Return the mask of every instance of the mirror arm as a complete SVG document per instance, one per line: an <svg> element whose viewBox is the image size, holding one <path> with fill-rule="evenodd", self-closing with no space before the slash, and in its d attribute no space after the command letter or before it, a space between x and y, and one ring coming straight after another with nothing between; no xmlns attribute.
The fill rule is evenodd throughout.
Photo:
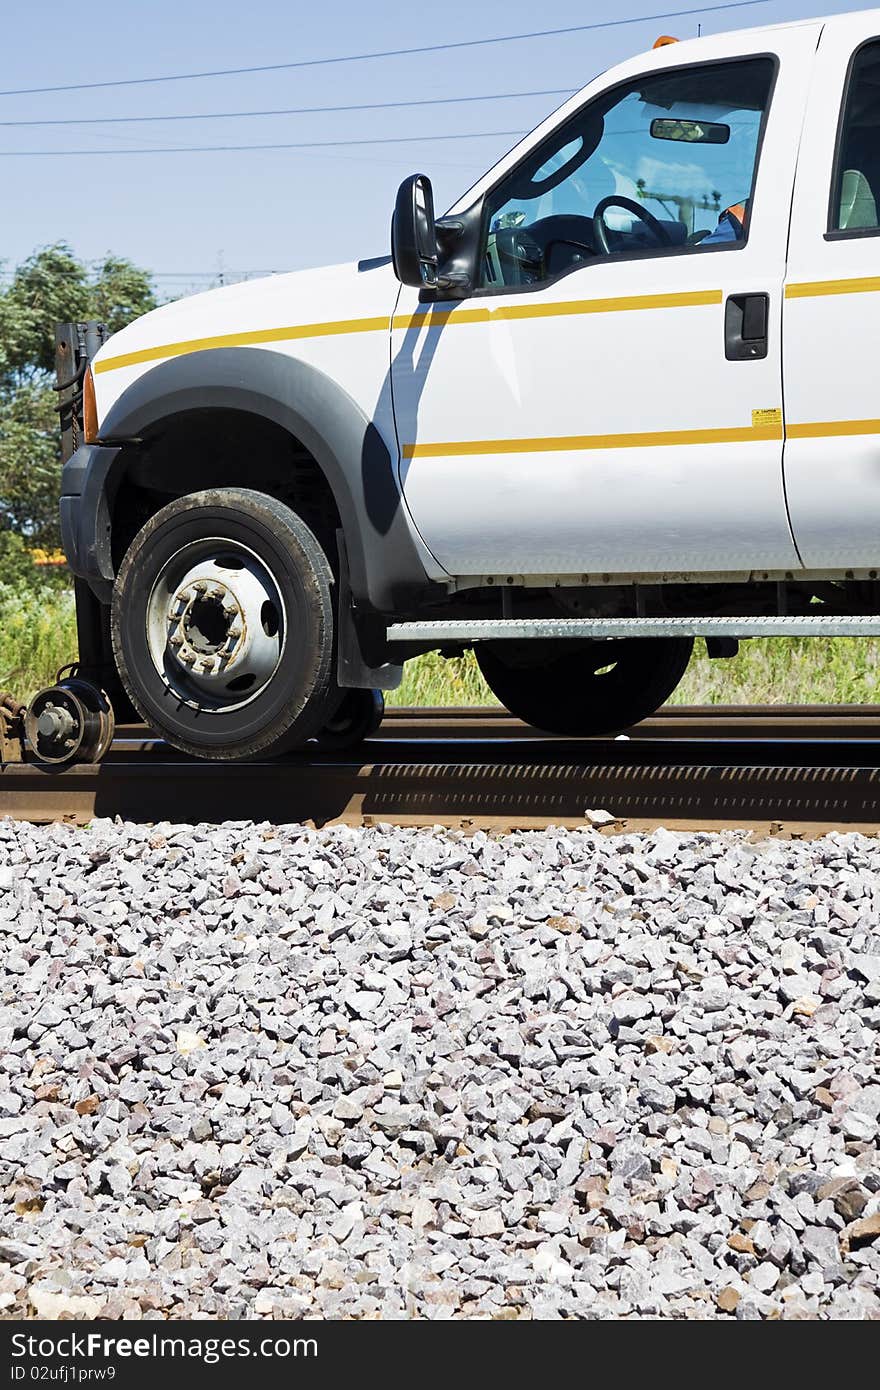
<svg viewBox="0 0 880 1390"><path fill-rule="evenodd" d="M435 225L437 232L445 237L456 238L460 236L464 230L464 223L456 218L444 218L436 219Z"/></svg>
<svg viewBox="0 0 880 1390"><path fill-rule="evenodd" d="M438 275L434 286L441 291L463 290L468 291L471 287L470 276L464 271L452 271Z"/></svg>
<svg viewBox="0 0 880 1390"><path fill-rule="evenodd" d="M465 233L465 223L456 217L445 217L437 220L435 224L439 251L441 259L454 260L456 247ZM466 270L451 269L438 272L435 287L439 292L465 298L472 291L472 277Z"/></svg>

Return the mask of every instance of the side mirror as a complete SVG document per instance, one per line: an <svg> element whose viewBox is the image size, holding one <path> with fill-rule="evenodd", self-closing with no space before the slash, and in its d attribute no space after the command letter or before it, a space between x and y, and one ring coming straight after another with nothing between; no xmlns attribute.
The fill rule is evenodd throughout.
<svg viewBox="0 0 880 1390"><path fill-rule="evenodd" d="M391 243L393 265L396 276L403 284L420 288L424 286L433 287L437 282L438 252L431 181L425 175L415 174L404 180L398 190L392 222Z"/></svg>

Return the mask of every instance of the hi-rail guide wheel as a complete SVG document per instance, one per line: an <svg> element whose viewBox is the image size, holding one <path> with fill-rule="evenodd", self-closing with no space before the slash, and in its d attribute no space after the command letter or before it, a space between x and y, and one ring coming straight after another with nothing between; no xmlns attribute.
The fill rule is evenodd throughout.
<svg viewBox="0 0 880 1390"><path fill-rule="evenodd" d="M112 707L106 695L90 682L76 678L68 678L34 696L25 714L25 732L27 740L37 759L44 764L59 766L74 762L98 763L109 748L115 731L115 721Z"/></svg>
<svg viewBox="0 0 880 1390"><path fill-rule="evenodd" d="M321 751L337 752L356 747L366 739L377 732L384 716L385 706L382 691L377 689L350 688L346 691L333 716L325 724L315 737Z"/></svg>

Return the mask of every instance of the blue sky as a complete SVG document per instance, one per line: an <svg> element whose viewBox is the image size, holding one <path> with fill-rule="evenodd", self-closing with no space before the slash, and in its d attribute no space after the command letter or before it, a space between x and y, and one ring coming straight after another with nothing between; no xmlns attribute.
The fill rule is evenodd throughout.
<svg viewBox="0 0 880 1390"><path fill-rule="evenodd" d="M385 252L394 193L401 178L417 168L431 174L440 211L515 142L510 135L317 150L137 155L125 152L138 147L469 135L475 132L526 132L563 98L535 96L401 109L141 124L54 127L0 125L0 259L8 268L40 245L65 239L87 260L112 249L155 271L163 298L200 286L218 273L280 271ZM441 8L395 3L367 6L360 0L338 0L323 6L271 0L159 0L92 0L80 7L44 0L4 6L1 88L21 88L273 63L516 33L690 7L694 0L550 0L537 7L533 0L448 0ZM700 16L645 21L617 28L424 54L263 73L77 92L0 97L0 122L61 118L161 115L408 100L580 87L603 68L649 47L660 32L692 38L700 21L705 33L861 8L845 1L776 0L713 13L711 0ZM113 151L96 156L4 157L2 151L55 149Z"/></svg>

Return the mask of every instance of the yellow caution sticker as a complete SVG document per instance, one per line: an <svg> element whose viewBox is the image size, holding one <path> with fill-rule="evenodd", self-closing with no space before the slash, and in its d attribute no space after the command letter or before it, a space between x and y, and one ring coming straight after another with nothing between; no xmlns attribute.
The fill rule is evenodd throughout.
<svg viewBox="0 0 880 1390"><path fill-rule="evenodd" d="M758 428L770 426L781 426L782 422L782 412L780 408L764 408L760 409L753 409L751 413L752 428Z"/></svg>

